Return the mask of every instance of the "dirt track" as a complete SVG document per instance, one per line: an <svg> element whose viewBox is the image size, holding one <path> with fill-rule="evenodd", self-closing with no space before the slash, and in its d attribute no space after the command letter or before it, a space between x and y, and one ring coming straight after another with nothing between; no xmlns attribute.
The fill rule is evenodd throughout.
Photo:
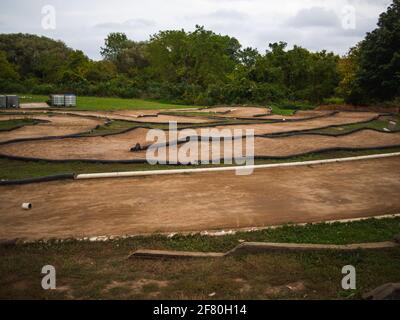
<svg viewBox="0 0 400 320"><path fill-rule="evenodd" d="M294 114L294 115L290 116L276 115L270 115L258 117L255 119L265 120L269 119L280 120L296 120L312 118L316 117L329 116L334 114L336 112L332 111L299 111Z"/></svg>
<svg viewBox="0 0 400 320"><path fill-rule="evenodd" d="M126 133L103 137L73 138L58 140L28 141L0 146L0 153L4 155L52 160L68 159L73 160L79 159L92 160L121 160L146 159L146 151L133 153L129 150L138 143L142 146L150 144L146 139L147 129L137 129ZM255 156L282 156L295 155L318 150L338 147L347 148L359 148L382 147L400 145L400 134L388 134L370 131L363 131L351 135L335 138L315 135L309 136L298 136L282 138L255 138ZM217 129L245 129L254 128L256 134L262 134L312 129L324 127L334 124L352 123L366 121L375 117L375 113L341 113L334 116L292 123L285 123L240 125L217 127ZM202 133L198 128L197 133Z"/></svg>
<svg viewBox="0 0 400 320"><path fill-rule="evenodd" d="M0 132L0 142L19 139L24 139L44 137L55 136L62 136L76 134L88 131L93 129L98 125L104 124L104 120L98 119L61 115L57 116L37 115L0 115L0 120L25 119L37 119L46 121L45 123L41 123L34 125L28 125L18 129L6 132Z"/></svg>
<svg viewBox="0 0 400 320"><path fill-rule="evenodd" d="M129 151L137 143L143 145L147 144L145 137L148 129L137 129L126 134L104 137L74 138L58 140L50 140L23 142L0 146L0 153L4 155L52 160L61 160L65 159L76 160L119 160L146 159L146 151L134 152ZM275 138L256 138L254 144L256 156L282 157L296 155L331 148L373 148L395 146L400 146L400 133L382 133L369 130L365 130L341 137L331 137L315 135L305 135ZM201 149L208 150L208 159L224 158L224 142L216 145L205 143L190 143L178 146L178 150L191 150L191 161L203 160ZM227 144L227 152L233 155L232 145ZM246 143L242 142L242 156L246 155L245 151ZM198 155L192 153L198 146ZM161 148L166 150L168 156L169 149Z"/></svg>
<svg viewBox="0 0 400 320"><path fill-rule="evenodd" d="M247 130L245 129L254 129L256 135L262 135L266 134L287 132L294 131L300 131L320 128L327 127L335 125L342 125L354 123L365 122L373 120L379 115L375 113L345 112L340 112L340 113L327 117L320 118L295 122L264 124L238 125L234 125L227 127L232 130L237 129ZM217 126L216 129L222 129L226 127L222 126ZM196 130L200 133L200 128Z"/></svg>
<svg viewBox="0 0 400 320"><path fill-rule="evenodd" d="M143 110L133 111L129 110L123 111L107 112L100 112L78 111L54 111L57 113L62 114L62 113L80 116L87 116L98 117L106 119L121 120L137 122L146 123L168 123L171 121L175 121L181 123L188 123L186 124L195 123L208 123L216 121L214 120L201 117L174 116L158 114L161 112L165 112L165 110Z"/></svg>
<svg viewBox="0 0 400 320"><path fill-rule="evenodd" d="M400 213L400 157L382 159L334 164L286 168L260 169L250 176L240 177L231 172L102 180L59 182L20 186L0 187L0 238L9 238L25 237L31 239L55 237L73 237L201 230L228 228L258 227L293 222L303 222L362 217L384 214ZM31 211L21 210L21 204L28 201L34 205Z"/></svg>
<svg viewBox="0 0 400 320"><path fill-rule="evenodd" d="M229 117L246 118L255 117L261 115L265 115L270 114L270 109L266 108L258 107L237 107L231 106L233 107L217 107L209 108L198 110L200 112L209 112L216 113L216 115L231 118Z"/></svg>
<svg viewBox="0 0 400 320"><path fill-rule="evenodd" d="M355 149L366 148L395 147L400 146L400 133L391 134L365 130L353 134L340 137L333 137L314 135L305 135L276 138L255 138L254 147L255 152L254 155L260 157L283 157L294 156L324 150L339 148ZM191 142L179 146L177 150L185 150L188 157L190 156L190 162L212 159L223 159L225 155L224 151L229 155L233 155L235 151L232 147L236 146L236 142L239 142L239 151L242 147L242 156L246 156L246 142L236 140L234 144L221 142L216 144L206 143ZM134 153L135 158L146 159L146 151ZM169 148L161 148L158 152L165 152L168 161L168 154ZM132 157L132 155L120 153L120 156L128 156ZM197 146L197 153L193 152Z"/></svg>

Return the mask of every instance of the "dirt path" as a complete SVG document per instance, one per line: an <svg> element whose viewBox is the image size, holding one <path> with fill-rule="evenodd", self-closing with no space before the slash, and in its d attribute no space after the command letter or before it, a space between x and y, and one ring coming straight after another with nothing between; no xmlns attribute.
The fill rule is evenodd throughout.
<svg viewBox="0 0 400 320"><path fill-rule="evenodd" d="M147 129L140 128L124 134L102 137L73 138L57 140L28 141L0 146L0 153L4 155L51 160L60 160L64 159L75 160L121 160L146 159L146 151L134 152L129 151L138 143L142 146L149 144L146 140ZM305 135L270 138L256 138L254 144L255 156L285 157L334 148L373 148L395 146L400 146L400 133L382 133L370 130L366 130L339 137L334 137L315 135ZM191 161L197 161L205 159L219 159L224 157L225 142L213 146L208 143L189 142L178 146L178 150L186 150L186 154L191 156ZM233 155L232 145L228 142L226 151ZM246 155L246 143L242 142L242 155ZM160 152L164 150L168 156L169 150L161 147ZM202 156L202 150L206 150L204 155L209 154L208 158ZM235 145L241 141L235 141ZM197 149L197 155L193 151Z"/></svg>
<svg viewBox="0 0 400 320"><path fill-rule="evenodd" d="M392 214L400 212L400 157L304 167L265 169L256 170L252 176L238 177L232 172L210 173L154 177L47 183L21 186L0 187L0 238L26 237L32 239L55 237L117 235L230 228L259 227L294 222L306 222L371 216L381 214ZM31 211L21 210L21 204L28 201L34 205Z"/></svg>
<svg viewBox="0 0 400 320"><path fill-rule="evenodd" d="M0 132L0 142L2 142L19 139L25 139L54 136L62 136L76 134L89 131L93 129L98 125L104 124L104 121L100 119L88 118L62 115L52 116L38 114L36 115L0 115L0 120L25 119L37 119L47 121L44 123L39 123L35 125L28 125L18 129L6 132Z"/></svg>
<svg viewBox="0 0 400 320"><path fill-rule="evenodd" d="M129 150L138 143L142 146L150 144L146 139L147 129L138 129L126 133L104 137L87 137L77 139L73 138L57 140L30 141L0 146L0 153L11 156L28 157L57 160L62 159L120 160L145 159L145 152L133 153ZM255 145L256 155L273 156L296 154L327 148L338 147L368 147L389 146L400 144L399 135L366 131L339 138L315 136L305 136L274 139L257 138ZM324 127L336 124L342 124L366 121L377 115L373 113L340 113L335 116L292 123L259 124L218 127L215 129L228 129L232 130L239 129L254 129L256 134L264 134L282 132L287 132L295 130L305 130ZM35 130L34 125L26 130ZM205 133L197 129L197 134ZM283 144L288 148L282 148ZM74 119L81 119L79 116ZM211 132L206 135L213 135Z"/></svg>
<svg viewBox="0 0 400 320"><path fill-rule="evenodd" d="M231 117L242 118L247 118L270 114L270 109L261 107L237 107L231 106L233 107L217 107L200 110L200 112L210 112L215 113L219 116L231 118Z"/></svg>
<svg viewBox="0 0 400 320"><path fill-rule="evenodd" d="M308 130L322 128L337 125L341 125L364 122L374 120L378 115L377 113L345 112L341 112L332 116L308 120L282 123L260 124L243 125L219 126L215 127L215 129L221 129L228 128L231 130L240 129L244 130L249 129L254 129L256 135L262 135L266 134L287 132ZM201 129L196 130L200 133Z"/></svg>
<svg viewBox="0 0 400 320"><path fill-rule="evenodd" d="M317 111L311 110L313 111L299 111L295 113L296 114L290 116L276 115L269 115L255 118L261 120L265 119L284 120L297 120L326 116L330 116L335 114L335 112L331 111Z"/></svg>
<svg viewBox="0 0 400 320"><path fill-rule="evenodd" d="M136 110L105 111L89 111L59 110L55 110L52 112L59 114L82 116L84 117L87 116L109 119L127 121L131 121L143 123L168 123L171 121L175 121L181 123L187 124L208 123L215 122L215 120L202 117L193 117L165 115L159 113L166 112L166 110ZM168 111L174 111L172 110L167 110Z"/></svg>

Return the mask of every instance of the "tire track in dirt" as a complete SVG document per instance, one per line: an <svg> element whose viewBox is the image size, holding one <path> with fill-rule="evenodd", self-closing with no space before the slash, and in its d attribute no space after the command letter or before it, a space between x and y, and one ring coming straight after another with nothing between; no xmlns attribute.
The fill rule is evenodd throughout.
<svg viewBox="0 0 400 320"><path fill-rule="evenodd" d="M237 176L232 172L207 173L134 178L51 182L31 185L0 187L0 239L25 238L31 239L52 238L84 237L110 235L128 235L161 232L181 232L239 228L262 227L287 223L301 223L367 217L383 214L394 214L400 212L400 157L310 166L263 169L256 170L252 176ZM34 205L31 211L21 210L22 202L30 202Z"/></svg>

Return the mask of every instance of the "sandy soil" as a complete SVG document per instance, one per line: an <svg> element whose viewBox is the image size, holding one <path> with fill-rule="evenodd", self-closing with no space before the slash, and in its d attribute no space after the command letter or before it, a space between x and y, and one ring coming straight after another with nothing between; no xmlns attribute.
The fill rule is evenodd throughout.
<svg viewBox="0 0 400 320"><path fill-rule="evenodd" d="M25 126L18 129L6 132L0 132L0 142L1 142L19 139L24 139L44 137L55 136L62 136L76 134L88 131L93 129L98 125L104 124L104 121L99 119L86 118L73 116L50 116L37 114L39 115L0 115L0 120L21 119L35 119L47 121L46 123L41 123L34 125Z"/></svg>
<svg viewBox="0 0 400 320"><path fill-rule="evenodd" d="M270 113L270 109L266 108L256 107L232 107L234 108L230 108L228 113L221 115L225 117L248 118L253 117L260 115L266 115ZM204 111L225 112L227 111L220 111L225 109L224 108L216 108L212 109L208 109Z"/></svg>
<svg viewBox="0 0 400 320"><path fill-rule="evenodd" d="M142 146L146 144L145 136L147 129L138 129L128 133L115 136L65 139L61 140L24 142L0 146L0 153L5 155L38 158L48 160L59 160L63 159L78 160L121 160L146 159L146 151L130 152L130 149L140 142ZM383 133L366 130L340 137L333 137L314 135L306 135L276 138L256 138L254 144L256 156L270 156L274 157L291 156L315 151L323 149L338 148L371 148L395 146L400 146L400 133ZM224 157L224 143L216 144L190 142L177 147L189 156L190 161L197 161L207 159L219 159ZM245 141L235 140L235 147L242 142L242 156L246 155L245 149L246 145ZM233 155L232 144L227 144L226 152ZM160 153L164 149L168 157L169 149L161 148ZM197 155L192 151L197 149Z"/></svg>
<svg viewBox="0 0 400 320"><path fill-rule="evenodd" d="M353 134L340 137L333 137L314 135L307 135L276 138L255 138L254 144L255 156L274 157L282 157L300 155L306 153L334 148L374 148L396 146L400 146L400 133L393 134L385 133L380 133L375 131L365 130ZM242 150L241 156L251 155L246 153L246 140L235 140L235 143L225 143L221 141L220 143L199 142L191 142L178 146L178 150L186 155L188 162L203 161L215 159L223 159L227 154L229 159L235 154L233 150ZM165 153L168 160L169 158L169 148L161 148L155 156ZM146 159L146 151L134 153L135 158ZM128 154L120 153L120 156L133 156Z"/></svg>
<svg viewBox="0 0 400 320"><path fill-rule="evenodd" d="M150 177L83 181L57 182L20 186L0 187L0 238L14 238L25 237L31 239L58 237L74 237L184 231L229 228L258 227L294 222L311 222L325 220L364 217L382 214L400 213L400 157L389 158L337 164L271 169L258 169L253 175L241 177L229 172ZM34 205L31 211L21 210L22 202L30 202Z"/></svg>
<svg viewBox="0 0 400 320"><path fill-rule="evenodd" d="M277 120L297 120L306 119L323 116L330 116L334 114L334 111L317 111L311 110L313 111L299 111L295 113L295 114L291 116L275 115L270 115L259 117L257 117L257 119L264 120L272 119Z"/></svg>
<svg viewBox="0 0 400 320"><path fill-rule="evenodd" d="M215 122L215 120L202 117L192 117L180 116L162 115L159 115L150 117L149 116L137 118L133 120L137 122L150 123L163 123L176 122L186 124L208 123Z"/></svg>
<svg viewBox="0 0 400 320"><path fill-rule="evenodd" d="M22 103L21 105L20 103L20 108L23 109L50 109L50 106L46 103Z"/></svg>
<svg viewBox="0 0 400 320"><path fill-rule="evenodd" d="M69 138L60 140L28 141L0 146L0 153L11 156L30 157L45 159L80 159L103 160L118 160L145 159L145 152L133 153L129 150L138 143L142 146L150 144L146 139L147 129L137 129L126 133L104 137ZM259 156L284 156L335 147L367 147L390 146L400 144L400 134L388 134L369 131L364 131L348 136L341 137L305 136L269 139L265 138L255 138L255 154ZM218 129L226 128L233 129L245 129L254 128L256 134L262 134L323 127L333 124L350 123L367 120L375 116L375 114L363 113L359 114L349 113L343 113L330 117L293 123L258 124L218 127ZM202 132L197 130L198 135Z"/></svg>
<svg viewBox="0 0 400 320"><path fill-rule="evenodd" d="M118 159L122 152L126 158L133 155L129 150L139 142L143 146L146 142L146 137L147 129L138 128L128 133L115 136L97 137L70 138L59 140L48 140L16 143L0 146L0 153L17 156L28 157L36 157L46 159L60 159L64 158L73 159L100 159L107 158L107 155L111 155L109 159Z"/></svg>
<svg viewBox="0 0 400 320"><path fill-rule="evenodd" d="M206 123L215 122L215 120L209 119L202 117L190 117L180 116L158 115L162 112L165 112L165 110L135 110L137 111L125 110L127 111L122 110L122 111L107 112L73 111L54 111L55 113L62 114L68 114L82 116L90 116L103 118L105 119L122 120L147 123L168 123L171 121L175 121L181 123L188 123L186 124L195 123Z"/></svg>
<svg viewBox="0 0 400 320"><path fill-rule="evenodd" d="M326 111L331 110L344 111L363 112L365 111L383 113L400 113L400 107L394 106L390 107L374 106L364 106L342 105L321 105L315 110L321 110Z"/></svg>
<svg viewBox="0 0 400 320"><path fill-rule="evenodd" d="M295 131L299 131L322 128L331 126L336 125L343 125L352 123L356 123L369 121L375 119L379 114L364 112L366 113L354 112L341 112L332 116L308 120L293 122L281 123L261 124L241 125L237 125L225 126L231 130L240 129L244 130L249 129L254 129L256 135L262 135L266 134L288 132ZM216 126L215 129L224 129L224 126ZM197 129L199 134L201 129Z"/></svg>

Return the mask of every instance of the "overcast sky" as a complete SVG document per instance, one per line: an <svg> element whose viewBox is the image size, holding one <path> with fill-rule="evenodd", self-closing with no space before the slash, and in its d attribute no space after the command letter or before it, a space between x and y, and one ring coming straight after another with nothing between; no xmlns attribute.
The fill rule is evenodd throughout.
<svg viewBox="0 0 400 320"><path fill-rule="evenodd" d="M375 27L379 16L391 2L390 0L139 0L0 0L0 33L12 33L19 32L43 35L56 39L62 39L69 47L82 50L93 59L100 59L99 50L109 32L125 32L129 38L136 40L147 40L149 36L161 30L178 29L193 30L196 24L202 25L218 33L234 36L245 46L257 47L263 53L270 42L285 41L291 46L297 44L312 50L326 49L341 54L345 53ZM42 8L46 5L53 5L56 13L56 28L45 30L42 26L43 15ZM353 8L355 13L354 19L352 14Z"/></svg>

